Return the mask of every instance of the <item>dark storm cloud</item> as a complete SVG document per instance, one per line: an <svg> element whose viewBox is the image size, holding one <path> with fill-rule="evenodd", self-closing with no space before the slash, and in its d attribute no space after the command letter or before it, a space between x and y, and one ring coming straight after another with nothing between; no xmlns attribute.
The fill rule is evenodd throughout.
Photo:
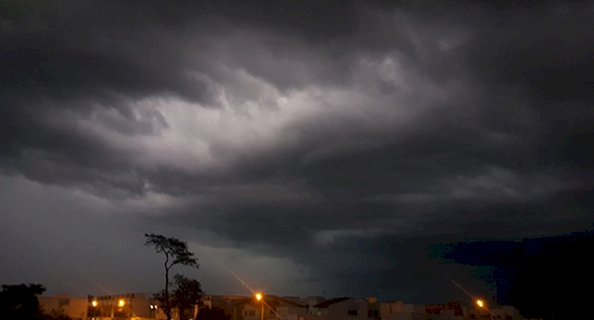
<svg viewBox="0 0 594 320"><path fill-rule="evenodd" d="M381 289L386 296L423 299L422 290L436 283L448 291L442 277L430 271L438 261L427 249L436 243L486 238L504 239L550 235L592 227L592 129L594 33L592 5L546 3L537 7L469 3L464 5L408 3L399 5L352 2L268 2L244 4L213 2L122 2L116 5L92 2L9 2L3 3L0 18L0 104L0 164L3 175L22 175L30 180L95 194L144 223L183 228L189 239L203 245L235 247L253 254L284 258L311 271L311 281L323 283L340 296L341 291L370 293L383 283L402 283L401 288ZM193 232L215 235L203 240ZM348 282L355 278L370 278L369 282ZM413 275L426 270L427 279Z"/></svg>
<svg viewBox="0 0 594 320"><path fill-rule="evenodd" d="M301 29L294 10L283 9L284 14L268 15L275 8L251 7L250 15L239 14L240 20L252 23L245 34L241 24L233 25L237 14L244 10L223 5L182 3L160 7L156 4L140 6L136 3L107 5L90 2L24 3L7 1L2 22L2 100L3 138L4 152L17 157L25 148L49 149L52 154L62 154L68 162L99 160L83 167L100 166L103 171L110 167L119 171L126 162L108 158L122 155L86 133L68 134L77 128L71 123L66 125L52 123L52 117L61 118L72 116L69 122L82 118L91 121L99 120L113 130L144 134L158 133L159 126L167 126L160 114L148 111L145 117L135 117L129 106L133 101L148 97L174 96L208 106L217 105L214 86L232 84L223 71L211 69L222 64L234 69L240 68L284 88L302 86L323 80L335 80L335 72L343 67L331 62L335 57L314 45L311 53L306 43L311 40L318 44L322 39L310 39L308 31ZM342 22L337 25L327 24L325 17L310 17L304 25L323 37L330 37L348 27L338 25L353 24L352 20L333 10ZM285 16L292 16L278 36L264 30L261 19L266 14L274 25L286 20ZM98 119L97 109L112 111L116 116L111 119ZM307 61L301 61L303 54L311 56ZM270 47L261 48L261 41ZM81 146L88 152L80 153ZM277 57L277 51L286 57ZM47 180L37 175L35 179Z"/></svg>

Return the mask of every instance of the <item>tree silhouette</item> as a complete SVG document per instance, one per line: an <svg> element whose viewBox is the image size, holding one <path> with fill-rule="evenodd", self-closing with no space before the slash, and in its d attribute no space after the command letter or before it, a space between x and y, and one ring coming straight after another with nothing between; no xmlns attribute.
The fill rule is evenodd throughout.
<svg viewBox="0 0 594 320"><path fill-rule="evenodd" d="M43 293L46 289L41 284L31 284L27 285L23 284L17 285L2 285L2 291L0 291L0 318L5 319L35 320L44 318L40 308L37 296Z"/></svg>
<svg viewBox="0 0 594 320"><path fill-rule="evenodd" d="M183 265L198 268L198 263L193 253L189 251L186 242L180 240L176 238L155 234L145 234L146 241L145 245L154 247L157 253L163 253L165 257L164 263L165 275L165 288L163 294L162 306L168 320L171 320L171 310L172 306L169 291L169 273L171 268L176 265Z"/></svg>
<svg viewBox="0 0 594 320"><path fill-rule="evenodd" d="M200 303L203 293L200 282L197 280L188 278L177 273L174 277L176 287L170 295L170 304L172 308L177 308L179 312L179 320L185 320L193 318L194 306ZM164 290L154 296L155 299L162 303L166 300Z"/></svg>

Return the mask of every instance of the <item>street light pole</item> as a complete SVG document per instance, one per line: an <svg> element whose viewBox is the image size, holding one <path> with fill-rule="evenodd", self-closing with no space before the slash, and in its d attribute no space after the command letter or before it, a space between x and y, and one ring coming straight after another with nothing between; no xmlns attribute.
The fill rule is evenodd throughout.
<svg viewBox="0 0 594 320"><path fill-rule="evenodd" d="M113 320L115 312L115 300L116 298L114 297L110 299L111 310L110 311L110 320Z"/></svg>
<svg viewBox="0 0 594 320"><path fill-rule="evenodd" d="M111 314L110 316L111 320L113 320L115 315L115 306L117 297L116 299L115 296L111 302ZM125 305L126 304L124 299L123 298L119 298L117 301L117 304L119 308L123 308Z"/></svg>
<svg viewBox="0 0 594 320"><path fill-rule="evenodd" d="M256 295L255 295L257 300L260 301L261 306L260 319L261 320L263 320L264 316L264 302L263 295L260 293L256 293Z"/></svg>

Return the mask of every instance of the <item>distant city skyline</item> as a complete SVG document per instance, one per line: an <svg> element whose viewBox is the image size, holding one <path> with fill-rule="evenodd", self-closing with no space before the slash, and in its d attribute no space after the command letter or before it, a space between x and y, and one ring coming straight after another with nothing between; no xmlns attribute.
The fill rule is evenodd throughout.
<svg viewBox="0 0 594 320"><path fill-rule="evenodd" d="M456 320L481 318L485 315L491 315L491 319L506 319L521 320L525 319L517 309L511 306L485 305L482 300L476 300L472 306L457 301L429 304L411 304L400 301L380 301L372 297L364 298L341 297L337 298L311 297L287 297L254 294L250 296L221 296L215 295L205 296L199 304L185 309L186 316L199 319L259 320L272 319L303 320L340 320L346 318L354 320L382 319L387 320L414 319L435 316L442 320ZM60 295L51 297L47 296L40 297L41 308L46 312L62 313L79 320L102 318L139 319L166 319L157 301L144 294L122 294L108 297L75 297ZM178 320L179 310L173 313L172 319Z"/></svg>

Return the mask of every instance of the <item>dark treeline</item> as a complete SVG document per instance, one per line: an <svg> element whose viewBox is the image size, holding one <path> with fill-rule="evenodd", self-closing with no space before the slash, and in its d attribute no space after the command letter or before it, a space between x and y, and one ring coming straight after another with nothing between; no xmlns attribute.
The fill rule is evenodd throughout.
<svg viewBox="0 0 594 320"><path fill-rule="evenodd" d="M0 291L0 319L7 319L32 320L70 320L71 318L66 315L60 313L43 311L40 305L37 296L43 293L47 289L39 284L19 284L17 285L2 285L2 291Z"/></svg>
<svg viewBox="0 0 594 320"><path fill-rule="evenodd" d="M521 241L490 241L461 243L451 247L445 257L456 262L470 265L491 267L492 272L487 276L497 289L496 299L499 303L515 305L525 317L548 319L576 319L591 313L589 309L591 297L590 291L594 286L594 261L590 257L594 249L594 232L584 232L555 237L528 239Z"/></svg>

